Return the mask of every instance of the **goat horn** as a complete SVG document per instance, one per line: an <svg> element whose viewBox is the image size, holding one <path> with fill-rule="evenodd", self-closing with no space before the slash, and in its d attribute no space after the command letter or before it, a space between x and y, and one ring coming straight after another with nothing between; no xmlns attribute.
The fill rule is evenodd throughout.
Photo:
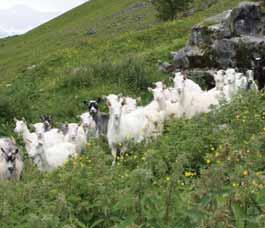
<svg viewBox="0 0 265 228"><path fill-rule="evenodd" d="M26 139L27 142L32 143L32 141L28 139Z"/></svg>
<svg viewBox="0 0 265 228"><path fill-rule="evenodd" d="M141 97L137 97L136 101L139 102L143 101L142 100L142 98Z"/></svg>
<svg viewBox="0 0 265 228"><path fill-rule="evenodd" d="M11 139L14 144L16 144L16 141L14 137L12 135Z"/></svg>

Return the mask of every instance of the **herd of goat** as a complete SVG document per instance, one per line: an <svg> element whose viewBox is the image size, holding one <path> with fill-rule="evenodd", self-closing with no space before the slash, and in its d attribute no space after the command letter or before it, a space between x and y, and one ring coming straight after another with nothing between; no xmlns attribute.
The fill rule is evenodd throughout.
<svg viewBox="0 0 265 228"><path fill-rule="evenodd" d="M19 120L15 119L16 126L14 132L23 138L27 154L40 171L51 171L61 166L67 162L69 158L77 156L85 151L88 139L93 138L106 137L113 157L113 166L118 156L126 151L129 142L140 143L144 141L148 141L161 135L163 131L165 121L175 118L185 117L190 118L202 113L206 113L226 103L230 102L234 95L241 89L250 90L248 89L258 90L253 77L255 73L250 70L245 74L238 72L231 68L226 70L220 70L214 73L215 87L207 91L203 91L199 85L186 77L185 73L178 71L172 79L173 83L173 87L168 87L162 82L158 82L154 83L154 88L147 88L153 95L153 99L147 106L137 106L138 99L113 94L97 100L93 100L85 102L89 112L80 115L80 123L63 124L61 128L53 128L52 119L48 116L42 117L41 122L32 125L34 132L30 131L25 120ZM12 138L0 138L0 179L12 179L19 180L22 174L23 168L23 160L19 150L15 142ZM110 113L104 113L100 111L99 104L102 100L105 100Z"/></svg>

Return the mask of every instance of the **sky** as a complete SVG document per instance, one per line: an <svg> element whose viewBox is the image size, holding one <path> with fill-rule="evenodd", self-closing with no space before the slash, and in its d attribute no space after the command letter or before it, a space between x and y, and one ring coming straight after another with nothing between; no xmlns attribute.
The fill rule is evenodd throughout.
<svg viewBox="0 0 265 228"><path fill-rule="evenodd" d="M88 0L0 0L0 10L3 9L8 9L13 7L17 5L24 5L36 10L40 11L55 12L64 12L73 8L87 1Z"/></svg>
<svg viewBox="0 0 265 228"><path fill-rule="evenodd" d="M0 0L0 38L1 38L18 34L22 34L50 20L59 15L90 0Z"/></svg>

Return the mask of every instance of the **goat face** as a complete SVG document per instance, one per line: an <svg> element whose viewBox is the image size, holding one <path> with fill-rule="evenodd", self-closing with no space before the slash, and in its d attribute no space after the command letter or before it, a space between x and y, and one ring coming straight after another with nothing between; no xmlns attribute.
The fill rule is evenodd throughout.
<svg viewBox="0 0 265 228"><path fill-rule="evenodd" d="M176 90L179 96L180 96L182 95L184 91L185 81L183 78L184 77L179 77L181 78L175 78L174 81L174 87Z"/></svg>
<svg viewBox="0 0 265 228"><path fill-rule="evenodd" d="M82 123L85 128L91 128L89 127L93 128L95 127L95 123L93 119L89 113L88 112L83 114L80 116L80 118Z"/></svg>
<svg viewBox="0 0 265 228"><path fill-rule="evenodd" d="M11 177L14 172L16 167L15 162L17 158L17 156L19 152L20 151L16 148L9 148L8 150L4 150L2 147L1 150L2 152L7 165L7 170L6 170L8 178L12 178Z"/></svg>
<svg viewBox="0 0 265 228"><path fill-rule="evenodd" d="M219 70L214 76L215 83L216 85L216 89L218 90L222 90L224 86L225 74L224 70Z"/></svg>
<svg viewBox="0 0 265 228"><path fill-rule="evenodd" d="M92 100L87 103L89 113L93 116L97 114L99 111L99 105L98 101Z"/></svg>
<svg viewBox="0 0 265 228"><path fill-rule="evenodd" d="M45 132L46 131L47 131L51 129L53 124L53 120L52 116L46 115L42 116L41 115L40 119L44 125Z"/></svg>
<svg viewBox="0 0 265 228"><path fill-rule="evenodd" d="M152 84L157 88L162 89L164 89L165 85L164 86L163 82L159 81Z"/></svg>
<svg viewBox="0 0 265 228"><path fill-rule="evenodd" d="M23 132L27 127L25 122L23 120L19 121L21 120L16 120L15 118L16 126L14 130L14 132L18 134Z"/></svg>
<svg viewBox="0 0 265 228"><path fill-rule="evenodd" d="M115 121L116 124L118 124L120 120L122 112L122 107L127 103L124 100L119 98L118 100L108 100L107 98L107 105L109 109L110 115L111 116L112 116L114 121Z"/></svg>
<svg viewBox="0 0 265 228"><path fill-rule="evenodd" d="M37 123L33 125L33 127L35 131L37 134L41 134L45 132L45 127L44 123Z"/></svg>
<svg viewBox="0 0 265 228"><path fill-rule="evenodd" d="M67 135L70 141L75 141L78 134L78 128L79 128L78 124L72 123L74 124L68 124L67 127L68 131L67 129Z"/></svg>

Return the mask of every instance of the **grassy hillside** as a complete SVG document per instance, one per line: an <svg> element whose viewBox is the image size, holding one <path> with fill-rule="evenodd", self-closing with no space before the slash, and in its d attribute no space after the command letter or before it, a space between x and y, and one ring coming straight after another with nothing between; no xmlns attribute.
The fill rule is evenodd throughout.
<svg viewBox="0 0 265 228"><path fill-rule="evenodd" d="M152 7L147 2L132 0L115 0L111 1L101 0L93 0L25 35L0 41L1 48L0 57L1 82L0 89L0 116L8 120L14 116L24 116L30 119L36 119L42 113L51 113L61 120L62 116L70 118L81 112L82 107L80 102L84 99L112 92L125 92L129 94L142 94L137 82L139 78L146 81L145 86L155 80L166 77L157 72L156 63L158 59L168 59L169 51L176 50L184 45L186 41L192 26L207 17L223 11L236 5L239 1L222 0L217 4L188 18L183 18L173 22L159 23L155 17L155 13ZM91 35L87 34L90 29L95 29L97 34ZM130 65L132 69L128 69L125 65ZM133 84L128 86L128 81ZM105 83L101 82L103 78Z"/></svg>
<svg viewBox="0 0 265 228"><path fill-rule="evenodd" d="M39 173L25 154L26 167L22 181L17 183L0 182L0 227L70 227L132 227L215 227L265 227L264 155L265 151L264 142L265 98L264 94L249 93L238 96L231 105L225 106L218 111L190 120L181 119L168 123L162 137L148 145L139 145L131 148L128 154L120 159L116 167L111 169L112 158L105 142L91 141L87 146L87 152L78 159L70 161L62 168L51 174ZM205 18L237 5L240 0L221 0L207 9L199 11L192 16L165 23L157 21L154 10L147 2L134 0L93 0L23 36L0 40L0 104L1 134L12 134L12 116L24 117L30 121L37 121L39 114L52 113L58 122L76 120L76 115L84 111L82 100L110 93L121 93L143 97L145 103L151 98L146 92L146 88L154 81L168 76L157 72L156 63L158 59L167 60L169 51L176 50L184 45L188 38L191 27ZM195 1L198 6L203 1Z"/></svg>

